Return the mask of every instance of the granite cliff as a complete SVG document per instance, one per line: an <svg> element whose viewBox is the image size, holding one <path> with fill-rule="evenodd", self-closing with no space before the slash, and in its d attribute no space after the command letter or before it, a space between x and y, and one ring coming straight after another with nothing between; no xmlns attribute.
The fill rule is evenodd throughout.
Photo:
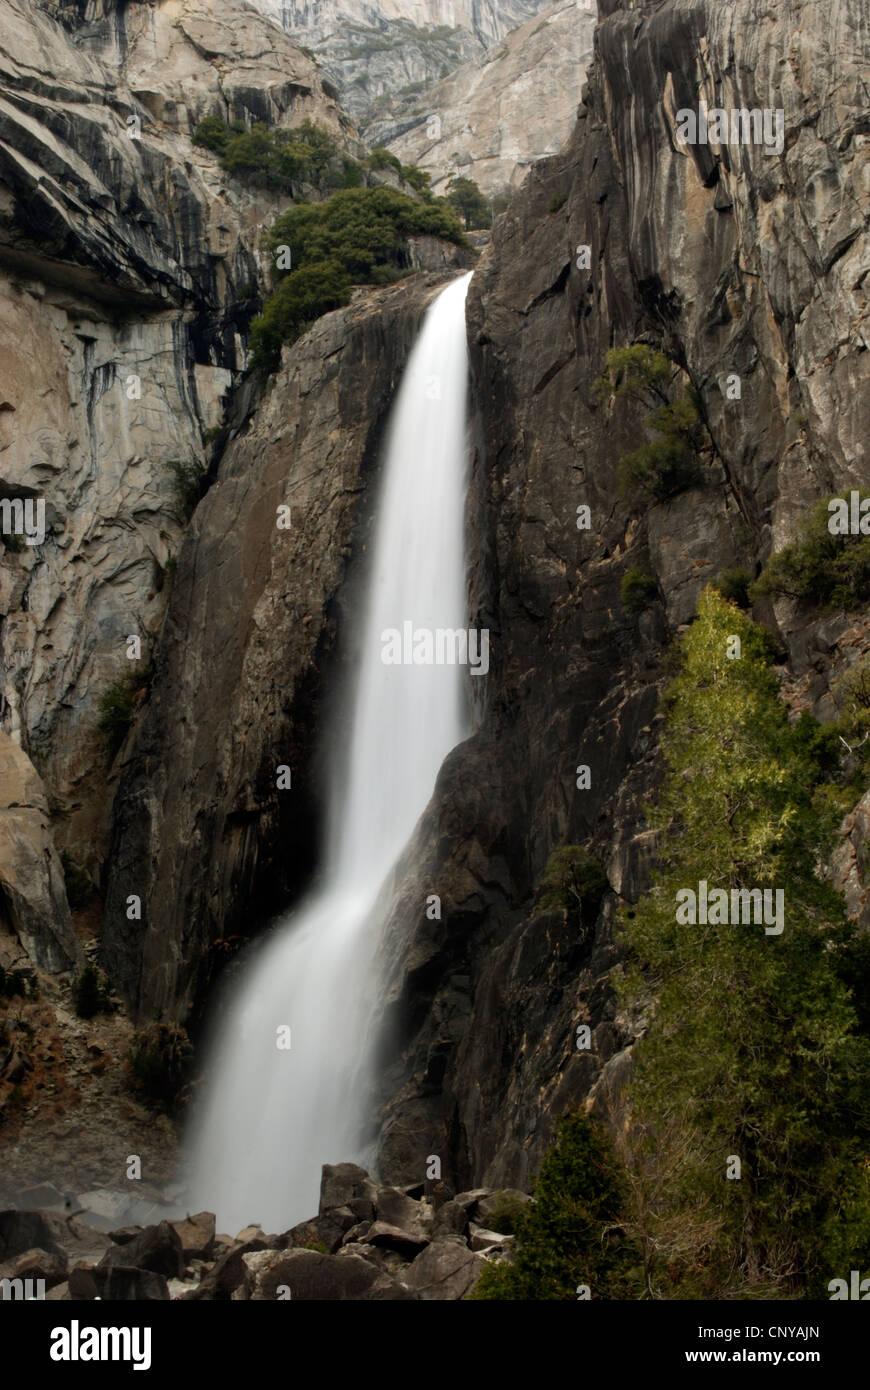
<svg viewBox="0 0 870 1390"><path fill-rule="evenodd" d="M476 446L469 512L472 625L490 629L493 654L474 734L448 757L405 863L383 949L388 982L381 1093L381 1171L388 1183L417 1182L425 1155L439 1154L452 1187L528 1185L561 1107L590 1097L604 1107L627 1069L636 1022L617 1013L610 989L615 905L642 892L655 849L643 809L657 783L657 708L670 645L707 581L734 563L755 569L821 495L865 481L868 425L866 71L870 38L860 0L619 5L603 0L587 87L565 148L530 171L477 266L468 300ZM244 360L243 278L260 273L251 229L263 215L225 187L177 114L128 157L153 160L146 179L123 181L124 161L85 161L105 123L148 105L133 90L92 114L64 181L79 191L72 210L34 168L35 117L21 114L40 75L14 73L2 108L25 132L2 146L14 336L45 335L29 367L16 351L2 375L3 422L32 443L1 476L20 488L47 488L65 523L50 566L25 553L4 558L5 642L40 650L33 667L8 678L3 728L36 757L43 736L46 784L69 814L54 821L58 844L89 845L93 875L104 874L103 960L137 1017L182 1016L206 1002L227 937L253 934L300 892L311 873L318 823L318 730L342 670L347 609L368 537L374 469L389 403L427 302L457 265L439 245L420 248L421 274L387 289L362 292L285 351L280 372L260 401L237 389L230 402L228 441L185 536L166 496L166 465L188 451L204 459L202 436ZM616 484L617 459L643 434L643 419L602 404L591 387L609 348L640 340L663 348L697 390L710 443L703 482L666 502L628 510ZM830 715L836 676L870 645L864 614L814 615L783 601L763 611L783 641L782 681L792 706ZM122 665L125 636L139 630L154 661L150 692L105 787L82 738L101 684ZM553 848L584 843L606 868L610 889L594 927L580 940L560 914L536 908L541 873ZM676 114L700 106L783 112L783 144L680 144ZM127 444L119 354L126 374L153 357L158 449ZM287 39L294 83L268 87L283 120L313 108L349 130L312 66ZM848 819L834 869L856 913L866 913L864 803ZM620 604L620 581L632 566L655 577L657 599L634 616ZM84 33L67 11L85 63L95 42L118 45L115 20ZM20 186L43 199L45 236L14 202ZM106 235L121 189L146 209ZM284 42L275 25L245 17L265 44ZM275 789L277 764L293 766L292 793ZM148 35L171 5L142 7ZM117 298L138 307L131 323L115 323ZM591 1025L593 1050L576 1051L575 1028ZM430 892L443 899L440 922L423 912ZM141 922L123 912L129 894L142 897ZM291 505L291 530L275 528L278 505ZM52 44L62 42L56 20L39 13ZM79 109L72 74L58 98ZM177 562L171 585L157 582L170 556ZM591 508L591 529L577 529L579 505ZM577 789L578 766L590 767L591 787Z"/></svg>

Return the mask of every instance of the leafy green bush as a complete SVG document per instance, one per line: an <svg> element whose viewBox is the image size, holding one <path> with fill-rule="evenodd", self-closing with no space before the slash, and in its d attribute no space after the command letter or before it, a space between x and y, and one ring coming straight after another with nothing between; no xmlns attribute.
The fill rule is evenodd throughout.
<svg viewBox="0 0 870 1390"><path fill-rule="evenodd" d="M639 613L649 606L658 596L658 585L655 577L636 568L632 567L627 570L621 581L620 592L621 601L624 609L630 613Z"/></svg>
<svg viewBox="0 0 870 1390"><path fill-rule="evenodd" d="M821 502L809 513L796 540L771 556L753 590L753 597L766 595L791 597L809 605L822 608L847 608L859 606L870 597L870 537L859 534L832 534L829 529L831 498ZM862 491L861 498L870 495Z"/></svg>
<svg viewBox="0 0 870 1390"><path fill-rule="evenodd" d="M630 397L650 409L647 423L657 436L633 452L620 457L619 480L624 494L638 487L656 502L664 501L700 481L702 476L698 456L703 440L698 397L691 384L674 396L678 372L661 352L641 343L608 351L605 361L605 370L595 383L595 393L600 400Z"/></svg>
<svg viewBox="0 0 870 1390"><path fill-rule="evenodd" d="M579 925L593 922L600 907L601 901L609 886L607 878L597 861L580 845L562 846L550 855L541 881L539 903L544 908L561 910Z"/></svg>
<svg viewBox="0 0 870 1390"><path fill-rule="evenodd" d="M185 1028L178 1024L154 1021L143 1031L134 1033L126 1057L132 1089L143 1099L172 1111L179 1107L186 1098L189 1073L193 1050Z"/></svg>
<svg viewBox="0 0 870 1390"><path fill-rule="evenodd" d="M130 728L143 695L149 689L152 671L150 665L137 664L131 667L105 690L100 698L100 716L98 727L106 736L112 756L118 751Z"/></svg>
<svg viewBox="0 0 870 1390"><path fill-rule="evenodd" d="M109 1013L113 1011L108 983L95 966L89 964L83 970L76 983L74 1005L77 1016L84 1019L89 1019L100 1013Z"/></svg>
<svg viewBox="0 0 870 1390"><path fill-rule="evenodd" d="M368 158L368 162L371 168L377 170L382 170L386 168L392 168L397 174L402 175L402 166L399 158L383 146L373 148Z"/></svg>
<svg viewBox="0 0 870 1390"><path fill-rule="evenodd" d="M351 280L338 260L330 259L299 269L283 281L275 293L267 300L262 314L253 320L251 331L251 349L252 365L270 370L278 365L282 343L295 341L307 325L322 315L347 303L350 297Z"/></svg>
<svg viewBox="0 0 870 1390"><path fill-rule="evenodd" d="M352 189L337 194L325 203L296 206L279 217L263 240L277 260L278 247L290 246L294 268L289 272L279 272L279 285L251 326L252 365L271 371L279 362L281 343L294 341L307 325L323 314L348 302L353 284L388 284L408 270L407 243L408 236L427 233L462 245L466 242L454 212L443 202L421 202L386 186L373 189Z"/></svg>
<svg viewBox="0 0 870 1390"><path fill-rule="evenodd" d="M339 187L350 177L349 166L353 166L356 178L361 176L358 162L339 155L336 141L330 133L307 120L291 130L272 128L261 122L256 122L249 128L239 121L228 125L212 115L200 122L194 134L194 141L218 154L222 167L230 174L252 185L262 186L277 192L294 193L303 182L315 185L322 191Z"/></svg>
<svg viewBox="0 0 870 1390"><path fill-rule="evenodd" d="M547 210L548 214L553 214L561 210L567 200L567 194L563 192L553 195L548 204Z"/></svg>
<svg viewBox="0 0 870 1390"><path fill-rule="evenodd" d="M434 197L430 187L431 181L431 175L414 164L401 165L401 174L404 181L416 191L424 200L431 201Z"/></svg>
<svg viewBox="0 0 870 1390"><path fill-rule="evenodd" d="M517 1196L508 1191L494 1193L492 1199L492 1206L489 1215L486 1219L486 1228L495 1232L507 1235L512 1235L516 1233L518 1224L528 1204Z"/></svg>
<svg viewBox="0 0 870 1390"><path fill-rule="evenodd" d="M205 492L206 471L202 464L193 459L183 460L173 459L166 463L172 477L174 491L180 506L185 522L189 519Z"/></svg>
<svg viewBox="0 0 870 1390"><path fill-rule="evenodd" d="M746 610L751 606L750 590L753 583L753 576L750 570L744 567L734 567L723 570L712 585L725 599L736 604L738 608Z"/></svg>
<svg viewBox="0 0 870 1390"><path fill-rule="evenodd" d="M623 1214L629 1202L625 1176L616 1159L609 1136L600 1122L580 1112L559 1119L555 1143L544 1158L534 1188L534 1198L516 1217L516 1247L512 1263L488 1264L469 1298L480 1301L577 1300L579 1285L588 1286L592 1298L629 1298L636 1296L638 1255L622 1228Z"/></svg>

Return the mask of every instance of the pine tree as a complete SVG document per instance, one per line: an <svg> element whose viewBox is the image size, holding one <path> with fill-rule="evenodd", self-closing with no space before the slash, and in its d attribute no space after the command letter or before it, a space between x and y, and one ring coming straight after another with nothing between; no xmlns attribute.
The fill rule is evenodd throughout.
<svg viewBox="0 0 870 1390"><path fill-rule="evenodd" d="M667 771L657 813L662 866L652 889L624 918L633 962L623 989L628 1002L653 1004L653 1022L635 1050L635 1076L630 1095L634 1128L655 1147L656 1135L669 1136L665 1148L674 1150L674 1130L691 1139L666 1181L657 1175L656 1217L672 1227L681 1212L704 1215L705 1240L670 1260L665 1241L655 1278L681 1284L680 1296L792 1292L825 1297L826 1280L867 1263L870 1234L870 1091L870 1047L860 1032L846 979L853 935L841 897L816 875L824 827L811 795L820 771L806 739L790 727L763 630L711 588L700 600L697 618L682 641L682 669L668 693L662 748ZM784 928L779 935L761 925L677 922L677 894L703 881L713 888L784 890ZM726 1178L726 1165L740 1159L741 1178Z"/></svg>

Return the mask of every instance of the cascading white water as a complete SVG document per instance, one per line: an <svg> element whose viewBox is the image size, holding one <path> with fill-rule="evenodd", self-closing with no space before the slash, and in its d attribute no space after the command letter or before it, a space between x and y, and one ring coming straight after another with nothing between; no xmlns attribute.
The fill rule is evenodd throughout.
<svg viewBox="0 0 870 1390"><path fill-rule="evenodd" d="M464 528L467 364L464 307L470 274L450 284L430 307L404 373L390 422L364 611L350 741L332 780L324 879L326 886L293 914L246 969L210 1061L208 1087L193 1143L190 1209L210 1209L229 1233L258 1220L266 1229L283 1230L316 1212L321 1164L361 1158L361 1127L370 1081L377 984L372 964L388 895L390 873L431 795L440 763L466 734L463 666L384 664L382 634L411 620L415 630L460 629L466 625ZM290 1050L278 1046L280 1028L290 1028Z"/></svg>

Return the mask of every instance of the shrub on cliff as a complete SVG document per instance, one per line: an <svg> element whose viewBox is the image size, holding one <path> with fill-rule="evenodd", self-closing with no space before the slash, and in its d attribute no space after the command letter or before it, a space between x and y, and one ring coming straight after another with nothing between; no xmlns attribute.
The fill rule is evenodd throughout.
<svg viewBox="0 0 870 1390"><path fill-rule="evenodd" d="M699 454L705 442L697 394L691 384L678 390L679 370L661 353L642 342L622 348L611 349L606 355L604 371L595 384L595 392L600 400L631 398L647 408L647 425L654 433L654 437L634 451L620 457L618 473L622 491L627 495L639 488L656 502L664 501L702 480Z"/></svg>
<svg viewBox="0 0 870 1390"><path fill-rule="evenodd" d="M622 1228L622 1218L628 1202L628 1189L607 1132L600 1122L580 1112L559 1119L555 1142L544 1158L534 1186L534 1201L515 1214L516 1245L512 1263L488 1264L470 1297L477 1300L577 1300L584 1285L592 1298L632 1298L638 1289L638 1252Z"/></svg>
<svg viewBox="0 0 870 1390"><path fill-rule="evenodd" d="M772 555L752 590L753 596L790 597L808 605L825 608L856 607L870 599L870 535L832 533L828 526L832 519L830 505L832 498L818 503L805 519L796 540ZM849 502L841 493L837 500ZM870 495L862 491L861 499Z"/></svg>
<svg viewBox="0 0 870 1390"><path fill-rule="evenodd" d="M111 757L119 750L133 722L136 712L149 688L152 674L150 665L139 664L126 671L102 693L99 703L100 715L98 727L105 736Z"/></svg>
<svg viewBox="0 0 870 1390"><path fill-rule="evenodd" d="M193 1049L185 1029L178 1024L155 1021L142 1031L133 1034L126 1058L131 1087L143 1100L171 1111L176 1110L186 1098Z"/></svg>
<svg viewBox="0 0 870 1390"><path fill-rule="evenodd" d="M681 670L666 696L662 751L667 773L652 821L660 830L661 867L650 892L623 915L631 961L622 996L637 1011L657 999L649 1031L635 1046L631 1127L657 1137L681 1130L661 1152L680 1152L678 1165L663 1157L633 1176L656 1220L650 1229L648 1285L675 1297L824 1296L827 1278L866 1264L870 1255L870 1053L850 984L856 958L856 933L845 917L843 899L817 873L828 830L814 793L830 749L807 720L791 727L764 633L749 617L709 588L700 599L697 617L680 644ZM771 893L763 921L735 917L731 889ZM705 892L725 889L725 904L700 911L702 880Z"/></svg>
<svg viewBox="0 0 870 1390"><path fill-rule="evenodd" d="M563 911L568 919L578 926L592 924L597 914L603 897L609 886L607 878L597 862L582 846L562 846L550 855L540 885L539 905L544 908L553 908Z"/></svg>

